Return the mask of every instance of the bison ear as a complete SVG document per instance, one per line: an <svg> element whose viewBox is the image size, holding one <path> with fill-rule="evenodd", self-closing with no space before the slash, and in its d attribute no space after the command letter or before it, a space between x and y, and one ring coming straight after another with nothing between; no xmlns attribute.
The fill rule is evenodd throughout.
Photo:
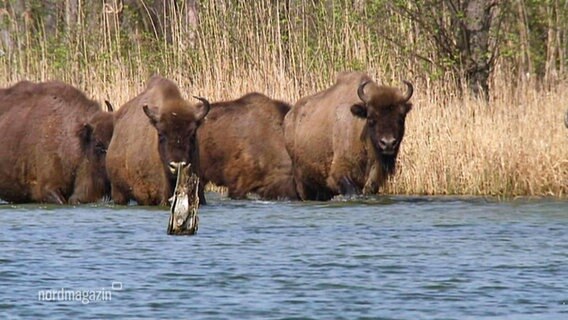
<svg viewBox="0 0 568 320"><path fill-rule="evenodd" d="M86 123L82 125L81 125L78 131L78 136L80 140L81 146L82 148L86 148L86 146L90 143L92 135L93 129L93 128L90 124Z"/></svg>
<svg viewBox="0 0 568 320"><path fill-rule="evenodd" d="M357 117L365 119L367 118L367 107L363 104L353 104L350 109L352 114Z"/></svg>
<svg viewBox="0 0 568 320"><path fill-rule="evenodd" d="M158 113L156 109L157 108L151 108L147 106L149 105L144 105L143 108L143 110L147 117L150 119L150 123L154 126L158 123L159 119Z"/></svg>
<svg viewBox="0 0 568 320"><path fill-rule="evenodd" d="M411 111L413 106L412 103L405 103L401 105L401 109L400 109L402 113L406 115L407 113Z"/></svg>

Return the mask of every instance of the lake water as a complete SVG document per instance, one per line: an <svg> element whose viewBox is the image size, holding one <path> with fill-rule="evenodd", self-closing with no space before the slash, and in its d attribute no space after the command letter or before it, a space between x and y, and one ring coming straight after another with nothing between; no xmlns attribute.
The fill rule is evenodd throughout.
<svg viewBox="0 0 568 320"><path fill-rule="evenodd" d="M168 209L138 207L115 207L111 205L64 207L33 205L0 205L0 319L93 318L138 319L509 319L568 319L568 202L549 200L494 201L481 199L398 197L385 197L354 201L320 203L231 201L212 193L207 195L211 205L200 209L200 227L196 236L167 236Z"/></svg>

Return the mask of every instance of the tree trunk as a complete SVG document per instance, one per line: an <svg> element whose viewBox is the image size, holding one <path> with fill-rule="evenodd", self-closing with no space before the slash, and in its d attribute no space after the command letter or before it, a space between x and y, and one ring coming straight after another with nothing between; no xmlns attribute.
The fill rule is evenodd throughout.
<svg viewBox="0 0 568 320"><path fill-rule="evenodd" d="M63 23L61 13L61 4L56 0L46 0L41 2L40 12L34 12L34 19L39 23L43 22L43 28L47 37L51 37L56 35L58 28L59 23Z"/></svg>
<svg viewBox="0 0 568 320"><path fill-rule="evenodd" d="M78 16L78 4L79 0L66 0L65 3L65 25L67 30L73 30L75 26L79 21Z"/></svg>
<svg viewBox="0 0 568 320"><path fill-rule="evenodd" d="M545 85L550 86L554 84L558 78L558 72L557 59L560 50L557 46L557 35L560 29L560 25L556 16L560 15L559 10L558 1L554 1L552 4L546 7L547 27L546 49L545 72L544 78L545 80Z"/></svg>
<svg viewBox="0 0 568 320"><path fill-rule="evenodd" d="M198 194L199 184L199 178L195 174L191 172L190 165L184 166L180 164L177 169L177 177L175 191L171 199L170 217L167 229L167 234L172 235L193 235L197 232L199 219L198 216L199 198Z"/></svg>
<svg viewBox="0 0 568 320"><path fill-rule="evenodd" d="M477 97L481 97L488 98L488 81L491 68L490 61L489 40L489 35L492 19L491 11L492 5L492 1L482 0L471 0L466 3L465 12L465 24L466 45L461 48L465 64L465 74L468 87L471 92Z"/></svg>
<svg viewBox="0 0 568 320"><path fill-rule="evenodd" d="M6 54L11 54L13 47L13 43L11 35L13 28L14 20L12 15L11 15L9 10L8 3L1 3L0 6L0 57Z"/></svg>
<svg viewBox="0 0 568 320"><path fill-rule="evenodd" d="M523 1L519 1L517 6L518 14L521 18L519 19L520 41L520 47L521 55L519 63L519 69L521 73L522 79L527 74L533 74L534 72L532 62L530 49L529 34L529 23L527 15L526 8Z"/></svg>
<svg viewBox="0 0 568 320"><path fill-rule="evenodd" d="M186 42L190 48L195 48L196 44L196 34L199 21L198 18L198 8L195 0L187 0L185 3L185 10L184 14L185 18L185 34L187 38Z"/></svg>

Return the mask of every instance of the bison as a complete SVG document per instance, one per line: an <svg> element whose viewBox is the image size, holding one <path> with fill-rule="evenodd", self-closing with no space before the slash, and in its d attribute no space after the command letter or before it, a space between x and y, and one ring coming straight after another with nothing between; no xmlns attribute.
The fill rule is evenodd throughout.
<svg viewBox="0 0 568 320"><path fill-rule="evenodd" d="M112 198L116 204L127 204L131 198L143 205L167 205L175 187L176 178L175 174L179 164L190 165L192 172L198 174L199 164L198 144L195 136L197 130L211 107L206 99L196 97L201 103L193 104L183 99L177 85L170 80L154 75L149 81L144 91L136 97L129 101L115 112L115 128L107 156L107 168L111 182ZM205 204L202 187L199 191L200 204Z"/></svg>
<svg viewBox="0 0 568 320"><path fill-rule="evenodd" d="M62 204L68 203L73 204L94 202L110 194L110 187L105 168L105 154L113 133L113 114L103 111L98 103L89 99L79 90L62 82L52 81L41 83L22 81L9 88L0 90L0 198L12 203L38 202Z"/></svg>
<svg viewBox="0 0 568 320"><path fill-rule="evenodd" d="M376 193L390 175L394 173L396 159L405 131L405 119L412 106L409 101L413 93L413 85L405 81L408 90L404 93L395 88L378 85L365 74L358 72L345 72L338 75L334 85L323 91L299 100L285 117L285 130L286 146L292 158L297 192L302 200L328 200L339 194L369 194Z"/></svg>
<svg viewBox="0 0 568 320"><path fill-rule="evenodd" d="M200 175L204 183L210 181L217 185L228 187L228 196L235 199L245 198L248 193L255 193L263 199L297 199L291 168L292 163L289 155L286 150L282 125L285 114L289 111L290 106L284 102L271 99L261 93L250 93L236 100L211 104L211 110L207 118L199 129L197 135L200 147Z"/></svg>

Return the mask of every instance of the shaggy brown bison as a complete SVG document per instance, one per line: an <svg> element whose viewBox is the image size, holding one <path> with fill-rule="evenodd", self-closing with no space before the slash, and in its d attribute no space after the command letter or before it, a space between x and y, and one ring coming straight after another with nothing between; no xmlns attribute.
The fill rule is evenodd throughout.
<svg viewBox="0 0 568 320"><path fill-rule="evenodd" d="M11 87L0 90L0 198L9 202L21 203L26 202L47 202L61 204L69 203L73 204L97 201L110 193L110 188L105 169L105 154L113 132L113 114L102 111L98 103L89 99L78 89L57 81L38 83L23 81Z"/></svg>
<svg viewBox="0 0 568 320"><path fill-rule="evenodd" d="M201 178L204 183L210 181L217 185L228 187L228 193L231 198L245 198L247 193L255 193L265 199L297 199L291 168L291 160L286 150L282 126L284 117L290 108L286 103L272 99L260 93L250 93L236 100L212 104L210 114L199 129L197 134L200 147L200 154Z"/></svg>
<svg viewBox="0 0 568 320"><path fill-rule="evenodd" d="M413 106L409 101L413 92L413 86L406 81L407 91L403 94L396 88L376 85L366 74L357 72L340 73L333 86L319 93L300 99L285 117L285 127L286 145L292 158L297 191L302 200L327 200L338 194L376 193L378 189L394 171L396 158L404 135L406 116Z"/></svg>
<svg viewBox="0 0 568 320"><path fill-rule="evenodd" d="M155 75L150 79L145 90L120 108L115 114L115 128L107 156L107 168L111 184L113 201L118 204L125 204L132 198L142 205L167 205L175 187L176 177L175 172L179 164L191 165L193 172L198 172L199 157L196 131L211 107L206 99L200 98L201 103L193 104L183 99L177 86L171 81ZM201 205L205 203L202 187L199 191Z"/></svg>

